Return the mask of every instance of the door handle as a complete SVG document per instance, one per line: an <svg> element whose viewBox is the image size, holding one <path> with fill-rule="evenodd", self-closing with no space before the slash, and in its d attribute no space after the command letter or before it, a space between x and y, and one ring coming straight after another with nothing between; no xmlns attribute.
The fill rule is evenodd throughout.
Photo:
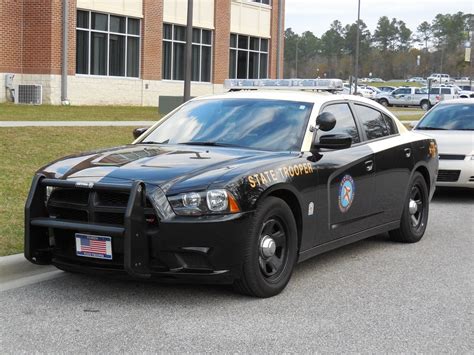
<svg viewBox="0 0 474 355"><path fill-rule="evenodd" d="M366 171L370 172L371 171L373 170L373 161L371 160L365 162Z"/></svg>
<svg viewBox="0 0 474 355"><path fill-rule="evenodd" d="M405 148L404 150L406 158L410 158L411 154L411 148Z"/></svg>

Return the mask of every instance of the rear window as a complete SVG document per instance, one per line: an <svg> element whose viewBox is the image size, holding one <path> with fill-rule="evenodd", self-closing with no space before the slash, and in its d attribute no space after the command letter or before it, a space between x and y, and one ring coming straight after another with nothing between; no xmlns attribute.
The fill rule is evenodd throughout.
<svg viewBox="0 0 474 355"><path fill-rule="evenodd" d="M395 128L393 122L390 117L387 116L378 111L367 106L355 104L355 110L357 114L359 120L362 124L368 140L376 139L391 135L395 133Z"/></svg>

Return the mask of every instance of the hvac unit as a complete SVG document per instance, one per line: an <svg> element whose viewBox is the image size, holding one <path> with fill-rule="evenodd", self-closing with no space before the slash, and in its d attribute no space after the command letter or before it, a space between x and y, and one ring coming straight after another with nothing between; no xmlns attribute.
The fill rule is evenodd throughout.
<svg viewBox="0 0 474 355"><path fill-rule="evenodd" d="M25 104L42 105L42 85L38 85L34 84L35 85L18 85L18 89L15 96L15 103L20 104Z"/></svg>

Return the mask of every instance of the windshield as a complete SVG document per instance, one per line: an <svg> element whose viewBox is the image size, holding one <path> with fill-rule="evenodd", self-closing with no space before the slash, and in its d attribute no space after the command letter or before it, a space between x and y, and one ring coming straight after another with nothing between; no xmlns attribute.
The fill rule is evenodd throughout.
<svg viewBox="0 0 474 355"><path fill-rule="evenodd" d="M427 113L416 129L423 129L427 130L431 129L438 130L474 130L474 104L447 104L437 106Z"/></svg>
<svg viewBox="0 0 474 355"><path fill-rule="evenodd" d="M313 105L312 103L277 100L245 99L214 99L191 101L169 117L140 143L215 145L230 146L276 151L291 151L300 150L304 133Z"/></svg>

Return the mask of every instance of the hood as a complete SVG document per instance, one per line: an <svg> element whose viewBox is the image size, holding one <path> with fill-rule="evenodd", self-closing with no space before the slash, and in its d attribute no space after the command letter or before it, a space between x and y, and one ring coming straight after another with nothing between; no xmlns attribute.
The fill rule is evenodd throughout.
<svg viewBox="0 0 474 355"><path fill-rule="evenodd" d="M431 137L435 139L438 146L438 150L439 154L456 154L469 155L473 154L474 150L474 131L455 131L453 130L449 131L427 130L416 130L417 133L421 133Z"/></svg>
<svg viewBox="0 0 474 355"><path fill-rule="evenodd" d="M38 171L52 178L91 182L115 183L120 184L135 180L141 180L148 184L159 185L166 191L176 185L183 184L188 188L208 186L215 180L237 166L251 165L280 157L288 157L289 152L268 152L255 150L231 148L172 145L130 145L110 149L69 156L54 162Z"/></svg>

